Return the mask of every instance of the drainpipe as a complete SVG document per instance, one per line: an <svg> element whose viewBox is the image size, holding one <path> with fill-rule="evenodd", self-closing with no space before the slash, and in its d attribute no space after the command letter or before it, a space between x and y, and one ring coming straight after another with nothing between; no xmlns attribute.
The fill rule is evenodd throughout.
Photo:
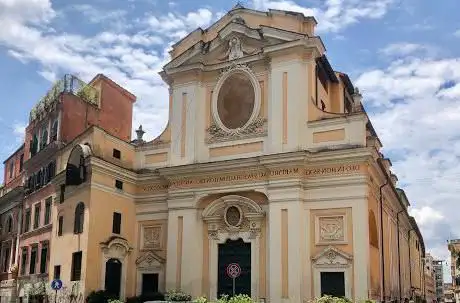
<svg viewBox="0 0 460 303"><path fill-rule="evenodd" d="M384 187L389 184L389 178L386 171L385 167L383 166L381 162L381 158L378 158L377 161L381 168L385 174L386 178L386 180L384 184L380 185L379 189L380 211L380 241L381 253L382 275L382 290L381 301L383 302L385 299L385 261L384 250L383 229L383 196L382 192Z"/></svg>
<svg viewBox="0 0 460 303"><path fill-rule="evenodd" d="M408 232L408 239L409 257L409 274L410 281L411 298L412 296L412 269L411 252L410 234L410 232L415 229L409 229Z"/></svg>
<svg viewBox="0 0 460 303"><path fill-rule="evenodd" d="M318 65L316 62L315 69L315 103L317 107L318 105Z"/></svg>
<svg viewBox="0 0 460 303"><path fill-rule="evenodd" d="M402 210L397 213L397 226L398 236L397 240L398 254L398 274L399 274L398 278L399 284L399 290L400 300L402 299L402 295L401 276L401 263L400 244L400 236L399 229L400 231L399 224L399 214L405 211L406 210Z"/></svg>

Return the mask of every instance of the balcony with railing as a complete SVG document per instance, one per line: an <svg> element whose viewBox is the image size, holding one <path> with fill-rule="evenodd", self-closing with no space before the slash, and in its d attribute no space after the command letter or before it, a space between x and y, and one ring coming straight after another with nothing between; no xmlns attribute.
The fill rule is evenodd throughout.
<svg viewBox="0 0 460 303"><path fill-rule="evenodd" d="M57 103L62 94L71 94L77 96L86 102L98 106L99 104L99 95L98 90L83 81L75 76L74 75L66 74L62 79L58 80L30 112L29 121L30 123L36 120L41 120Z"/></svg>

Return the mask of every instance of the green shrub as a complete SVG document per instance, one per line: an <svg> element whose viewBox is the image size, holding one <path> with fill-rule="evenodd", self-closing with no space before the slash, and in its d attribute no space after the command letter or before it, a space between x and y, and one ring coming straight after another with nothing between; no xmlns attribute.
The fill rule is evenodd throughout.
<svg viewBox="0 0 460 303"><path fill-rule="evenodd" d="M166 301L177 302L191 301L192 299L191 295L185 293L179 290L170 290L164 296Z"/></svg>
<svg viewBox="0 0 460 303"><path fill-rule="evenodd" d="M221 298L216 302L219 303L255 303L255 302L250 296L241 294L233 297L230 297L226 295Z"/></svg>
<svg viewBox="0 0 460 303"><path fill-rule="evenodd" d="M86 303L106 303L112 300L114 300L119 299L115 296L103 290L98 290L100 291L94 291L90 293L86 299Z"/></svg>

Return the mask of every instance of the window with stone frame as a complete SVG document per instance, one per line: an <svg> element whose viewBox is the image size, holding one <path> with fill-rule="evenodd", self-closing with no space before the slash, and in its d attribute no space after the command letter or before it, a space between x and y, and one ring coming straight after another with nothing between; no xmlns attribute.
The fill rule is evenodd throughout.
<svg viewBox="0 0 460 303"><path fill-rule="evenodd" d="M63 225L64 221L63 223L64 218L63 216L59 216L58 219L58 229L57 234L58 236L62 236L63 232Z"/></svg>
<svg viewBox="0 0 460 303"><path fill-rule="evenodd" d="M79 234L83 232L84 220L84 216L85 206L83 202L79 202L76 207L75 209L74 228L74 234Z"/></svg>
<svg viewBox="0 0 460 303"><path fill-rule="evenodd" d="M71 281L79 281L81 278L82 252L80 251L78 252L74 252L72 255L71 275Z"/></svg>
<svg viewBox="0 0 460 303"><path fill-rule="evenodd" d="M45 273L47 272L48 256L48 242L43 242L42 244L40 258L40 273Z"/></svg>
<svg viewBox="0 0 460 303"><path fill-rule="evenodd" d="M11 160L9 170L9 178L12 179L14 175L14 160Z"/></svg>
<svg viewBox="0 0 460 303"><path fill-rule="evenodd" d="M21 173L23 170L24 158L24 154L21 154L20 156L19 169Z"/></svg>
<svg viewBox="0 0 460 303"><path fill-rule="evenodd" d="M13 222L12 217L13 216L9 215L6 221L5 227L6 233L11 233L13 230Z"/></svg>
<svg viewBox="0 0 460 303"><path fill-rule="evenodd" d="M38 245L34 244L36 245L33 245L31 250L30 257L29 270L29 274L35 274L36 270L37 259L38 249Z"/></svg>
<svg viewBox="0 0 460 303"><path fill-rule="evenodd" d="M48 197L45 201L45 210L44 225L46 225L50 223L51 211L51 209L52 197Z"/></svg>
<svg viewBox="0 0 460 303"><path fill-rule="evenodd" d="M52 126L51 131L50 142L52 142L57 141L58 133L58 122L59 121L55 120Z"/></svg>
<svg viewBox="0 0 460 303"><path fill-rule="evenodd" d="M25 215L24 223L23 228L24 226L23 231L24 233L29 231L30 229L31 212L30 208L28 208L27 210L26 208Z"/></svg>
<svg viewBox="0 0 460 303"><path fill-rule="evenodd" d="M28 255L28 247L24 247L22 248L21 257L21 267L20 271L21 275L25 275L26 274L26 270Z"/></svg>
<svg viewBox="0 0 460 303"><path fill-rule="evenodd" d="M11 247L5 247L3 248L2 259L2 272L7 272L9 268L10 257Z"/></svg>
<svg viewBox="0 0 460 303"><path fill-rule="evenodd" d="M36 204L34 208L34 223L33 228L36 229L40 227L40 220L41 208L41 204L40 202Z"/></svg>
<svg viewBox="0 0 460 303"><path fill-rule="evenodd" d="M45 127L42 131L41 139L40 144L40 150L44 149L48 144L48 132L46 128Z"/></svg>
<svg viewBox="0 0 460 303"><path fill-rule="evenodd" d="M58 279L62 278L61 277L61 266L59 265L55 265L54 268L54 272L53 276L55 280Z"/></svg>
<svg viewBox="0 0 460 303"><path fill-rule="evenodd" d="M33 138L30 142L30 149L31 157L35 156L35 155L38 151L38 138L36 134L35 135L34 133Z"/></svg>
<svg viewBox="0 0 460 303"><path fill-rule="evenodd" d="M121 213L115 212L113 214L113 220L112 233L116 234L120 234L121 232L121 221L122 217Z"/></svg>

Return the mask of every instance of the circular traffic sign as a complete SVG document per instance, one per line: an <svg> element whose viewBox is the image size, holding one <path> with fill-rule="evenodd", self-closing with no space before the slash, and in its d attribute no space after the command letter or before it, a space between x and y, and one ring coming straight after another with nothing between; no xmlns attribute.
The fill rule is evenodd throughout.
<svg viewBox="0 0 460 303"><path fill-rule="evenodd" d="M241 272L241 267L236 263L232 263L227 266L227 271L226 269L227 274L229 277L234 279L240 276Z"/></svg>
<svg viewBox="0 0 460 303"><path fill-rule="evenodd" d="M56 279L52 281L51 284L51 288L54 290L58 290L62 288L62 281L60 279Z"/></svg>

